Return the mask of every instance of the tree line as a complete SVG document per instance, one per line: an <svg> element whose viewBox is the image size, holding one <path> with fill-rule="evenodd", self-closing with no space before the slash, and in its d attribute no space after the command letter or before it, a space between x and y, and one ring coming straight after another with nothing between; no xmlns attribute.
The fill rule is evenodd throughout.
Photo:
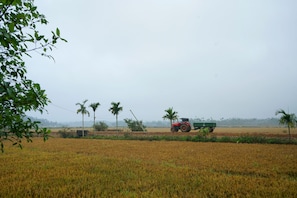
<svg viewBox="0 0 297 198"><path fill-rule="evenodd" d="M116 118L116 128L118 131L118 116L121 111L123 111L123 107L120 106L120 102L111 102L111 108L110 106L109 110ZM86 99L81 103L77 103L75 104L79 106L79 109L77 109L77 114L81 113L82 115L82 119L83 137L84 135L84 115L90 115L89 111L87 110L86 103L89 101ZM97 109L100 105L100 103L99 102L93 103L92 103L88 106L92 108L94 114L93 119L93 126L95 126L95 122L96 118L95 114Z"/></svg>

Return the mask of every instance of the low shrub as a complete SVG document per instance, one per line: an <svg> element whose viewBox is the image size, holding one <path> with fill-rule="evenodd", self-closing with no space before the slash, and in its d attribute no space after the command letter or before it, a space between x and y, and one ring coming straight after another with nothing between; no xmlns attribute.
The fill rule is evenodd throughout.
<svg viewBox="0 0 297 198"><path fill-rule="evenodd" d="M93 125L95 131L106 131L108 129L108 125L107 124L103 122L101 122L97 123L99 122L95 123L94 127Z"/></svg>
<svg viewBox="0 0 297 198"><path fill-rule="evenodd" d="M177 136L163 135L157 136L159 135L149 136L151 135L145 136L134 136L132 132L127 132L122 135L107 135L109 136L103 135L102 135L90 137L87 138L98 139L123 140L131 140L152 141L181 141L202 142L214 142L235 143L248 143L269 144L297 144L297 140L291 140L284 138L270 138L258 136L251 136L231 137L227 136L219 137L212 136L210 137L206 137L199 133L195 136Z"/></svg>
<svg viewBox="0 0 297 198"><path fill-rule="evenodd" d="M65 138L73 138L76 136L72 133L74 132L71 132L70 128L63 128L63 129L58 131L58 135L59 133L60 137Z"/></svg>
<svg viewBox="0 0 297 198"><path fill-rule="evenodd" d="M184 141L192 141L192 137L190 136L185 136L181 138L183 142Z"/></svg>
<svg viewBox="0 0 297 198"><path fill-rule="evenodd" d="M218 138L218 142L232 142L235 140L232 140L232 137L224 136L225 137Z"/></svg>
<svg viewBox="0 0 297 198"><path fill-rule="evenodd" d="M256 136L242 136L238 138L237 141L239 143L266 143L267 141L268 140L264 137Z"/></svg>
<svg viewBox="0 0 297 198"><path fill-rule="evenodd" d="M204 128L201 128L198 133L199 133L206 139L207 136L209 135L210 131L208 127Z"/></svg>
<svg viewBox="0 0 297 198"><path fill-rule="evenodd" d="M146 126L143 125L142 121L135 121L131 119L124 119L124 120L128 127L131 131L146 131Z"/></svg>

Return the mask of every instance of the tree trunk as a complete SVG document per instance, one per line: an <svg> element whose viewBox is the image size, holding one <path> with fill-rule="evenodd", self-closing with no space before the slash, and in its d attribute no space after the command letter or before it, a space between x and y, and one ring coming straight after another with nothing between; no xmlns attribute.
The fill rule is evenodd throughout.
<svg viewBox="0 0 297 198"><path fill-rule="evenodd" d="M291 126L288 126L289 139L290 142L291 140L290 127Z"/></svg>
<svg viewBox="0 0 297 198"><path fill-rule="evenodd" d="M96 120L95 114L95 110L94 112L94 119L93 128L95 125L95 118Z"/></svg>
<svg viewBox="0 0 297 198"><path fill-rule="evenodd" d="M118 132L118 116L116 114L116 129Z"/></svg>
<svg viewBox="0 0 297 198"><path fill-rule="evenodd" d="M84 114L82 114L82 137L84 137Z"/></svg>

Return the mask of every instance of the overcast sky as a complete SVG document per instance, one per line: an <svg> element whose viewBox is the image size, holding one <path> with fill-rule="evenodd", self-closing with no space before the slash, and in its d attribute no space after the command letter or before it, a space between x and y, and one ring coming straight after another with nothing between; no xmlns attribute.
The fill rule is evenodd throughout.
<svg viewBox="0 0 297 198"><path fill-rule="evenodd" d="M43 31L49 31L59 27L62 35L69 43L60 42L51 54L55 57L55 61L34 54L27 62L29 77L40 84L52 102L47 107L48 112L41 115L33 113L28 114L57 122L80 121L82 116L76 113L78 107L75 103L88 99L87 107L90 103L97 102L101 104L95 113L98 121L114 121L115 117L108 111L112 102L120 102L124 110L119 115L119 120L133 117L130 108L139 120L148 121L161 120L165 109L172 107L180 117L225 119L230 118L268 118L275 117L275 111L280 108L291 113L297 113L297 25L297 0L211 0L207 1L197 0L131 0L85 1L56 0L46 1L36 0L39 11L45 15L50 23L42 28ZM91 117L84 120L92 120L92 111L89 107Z"/></svg>

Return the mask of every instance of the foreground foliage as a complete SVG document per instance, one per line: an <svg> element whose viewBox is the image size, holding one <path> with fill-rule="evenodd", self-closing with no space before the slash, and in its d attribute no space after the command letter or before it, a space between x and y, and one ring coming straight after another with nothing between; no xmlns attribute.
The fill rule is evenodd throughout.
<svg viewBox="0 0 297 198"><path fill-rule="evenodd" d="M45 141L47 139L49 131L45 129L39 129L39 123L26 118L25 113L28 111L38 111L43 112L44 108L49 102L44 90L41 89L40 85L27 78L26 73L27 73L24 56L30 56L30 52L35 51L43 56L52 57L46 53L54 47L58 40L67 41L60 37L60 31L57 27L49 39L38 31L38 25L46 25L48 22L44 16L38 12L33 0L1 0L0 3L0 142L2 153L4 148L3 140L8 140L21 146L21 141L24 137L30 142L33 133L44 134Z"/></svg>
<svg viewBox="0 0 297 198"><path fill-rule="evenodd" d="M45 144L40 140L35 139L33 144L27 144L22 151L14 152L15 147L9 147L5 153L0 156L1 163L0 194L10 197L297 197L297 172L296 168L297 160L297 145L289 145L238 144L220 143L209 143L149 141L123 141L55 138L50 140Z"/></svg>

